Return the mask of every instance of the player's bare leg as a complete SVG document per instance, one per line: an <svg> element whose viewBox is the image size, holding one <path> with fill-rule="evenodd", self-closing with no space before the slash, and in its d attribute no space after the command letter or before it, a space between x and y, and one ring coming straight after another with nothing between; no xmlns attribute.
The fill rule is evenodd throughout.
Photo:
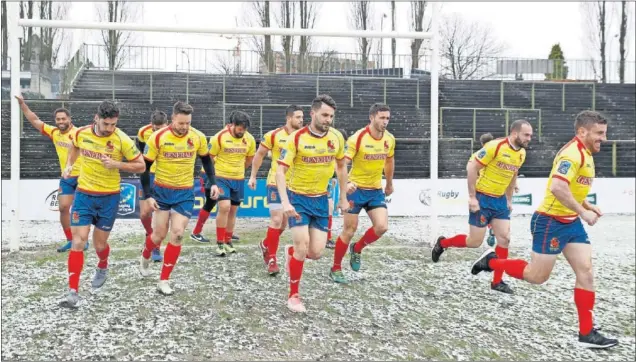
<svg viewBox="0 0 636 362"><path fill-rule="evenodd" d="M359 216L358 214L344 213L343 218L343 228L335 244L333 262L333 264L329 275L332 280L338 283L347 284L348 282L342 271L341 264L346 253L349 248L350 242L356 233L358 226Z"/></svg>
<svg viewBox="0 0 636 362"><path fill-rule="evenodd" d="M320 259L325 248L327 240L327 232L320 230L316 228L309 228L309 240L306 258L313 260L317 260Z"/></svg>
<svg viewBox="0 0 636 362"><path fill-rule="evenodd" d="M335 247L335 243L332 238L332 226L334 207L335 209L333 197L328 199L329 209L328 227L327 238L327 242L326 247L330 249L334 249Z"/></svg>
<svg viewBox="0 0 636 362"><path fill-rule="evenodd" d="M170 216L170 240L165 250L163 264L160 277L160 280L157 286L157 290L164 295L172 295L174 292L170 285L169 281L170 275L177 261L180 254L183 237L186 228L190 218L174 211Z"/></svg>
<svg viewBox="0 0 636 362"><path fill-rule="evenodd" d="M236 253L236 249L233 246L232 240L232 236L235 225L236 220L236 216L238 209L238 205L231 204L227 217L227 220L225 230L225 234L223 246L226 253L229 254Z"/></svg>
<svg viewBox="0 0 636 362"><path fill-rule="evenodd" d="M499 259L508 259L508 251L510 240L510 220L504 219L493 219L491 222L491 228L495 236L496 242L495 253ZM491 289L497 291L509 294L513 294L513 290L502 279L503 271L495 271L493 274L493 279L491 285Z"/></svg>
<svg viewBox="0 0 636 362"><path fill-rule="evenodd" d="M152 234L153 230L152 225L152 220L153 212L150 206L146 200L140 200L140 219L145 231L147 237ZM151 255L153 261L158 262L162 262L162 257L159 246L158 248L153 249Z"/></svg>
<svg viewBox="0 0 636 362"><path fill-rule="evenodd" d="M574 295L574 299L578 313L579 323L579 343L583 346L589 348L608 348L618 344L617 339L610 339L603 336L594 327L593 312L595 301L595 294L594 277L592 263L592 248L590 244L578 243L568 243L563 250L563 254L571 266L576 276Z"/></svg>
<svg viewBox="0 0 636 362"><path fill-rule="evenodd" d="M90 225L84 226L75 226L71 228L73 237L72 245L68 257L68 275L69 291L65 299L61 301L60 306L70 308L78 308L80 300L78 296L80 276L83 269L84 261L84 249L87 242L90 230Z"/></svg>
<svg viewBox="0 0 636 362"><path fill-rule="evenodd" d="M227 199L223 200L220 200L217 205L216 227L217 243L217 247L215 251L216 255L221 257L226 255L226 250L224 246L226 238L226 231L228 216L230 212L231 206L231 201Z"/></svg>
<svg viewBox="0 0 636 362"><path fill-rule="evenodd" d="M95 227L93 231L93 245L96 252L98 258L98 262L95 275L92 282L92 287L95 289L101 288L105 282L107 277L108 265L108 258L110 250L108 242L110 231L105 231Z"/></svg>
<svg viewBox="0 0 636 362"><path fill-rule="evenodd" d="M60 218L60 222L67 240L67 243L56 250L59 252L65 252L71 249L73 238L71 229L70 216L70 209L73 203L74 195L59 195L58 197ZM89 243L87 242L84 250L88 249Z"/></svg>
<svg viewBox="0 0 636 362"><path fill-rule="evenodd" d="M448 248L478 248L483 243L484 237L487 231L487 227L478 227L470 224L468 235L464 234L459 234L449 238L444 238L442 235L438 238L436 243L432 250L432 258L433 262L438 262L441 255Z"/></svg>
<svg viewBox="0 0 636 362"><path fill-rule="evenodd" d="M142 277L151 277L151 272L149 268L151 262L150 258L153 250L156 248L160 248L162 242L165 238L169 229L170 211L158 210L154 212L154 226L152 234L146 237L145 244L140 259L139 270Z"/></svg>
<svg viewBox="0 0 636 362"><path fill-rule="evenodd" d="M270 204L270 221L266 236L267 237L259 243L268 274L275 277L279 272L279 268L277 262L277 253L279 245L280 237L287 225L287 221L282 210L282 206L279 208L272 208L272 204Z"/></svg>
<svg viewBox="0 0 636 362"><path fill-rule="evenodd" d="M349 248L350 256L350 265L353 271L358 271L361 266L361 251L367 246L378 240L388 229L388 213L387 209L383 207L379 207L371 210L368 210L367 213L372 222L372 227L368 229L360 240L354 244L350 244Z"/></svg>
<svg viewBox="0 0 636 362"><path fill-rule="evenodd" d="M291 228L293 246L289 245L285 247L285 264L289 279L290 288L289 292L287 305L290 310L294 312L305 312L306 310L299 296L299 286L301 278L305 259L308 253L310 237L308 224Z"/></svg>

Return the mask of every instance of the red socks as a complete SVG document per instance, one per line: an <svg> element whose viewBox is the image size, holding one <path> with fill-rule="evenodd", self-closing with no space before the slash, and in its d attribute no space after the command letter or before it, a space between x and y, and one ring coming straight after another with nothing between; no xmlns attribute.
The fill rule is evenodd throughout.
<svg viewBox="0 0 636 362"><path fill-rule="evenodd" d="M498 258L504 260L508 258L508 248L505 248L498 246L495 247L495 252ZM495 270L493 274L494 274L492 284L495 285L501 282L503 274L503 270Z"/></svg>
<svg viewBox="0 0 636 362"><path fill-rule="evenodd" d="M68 262L69 284L69 288L78 291L80 276L83 268L84 260L84 251L69 250Z"/></svg>
<svg viewBox="0 0 636 362"><path fill-rule="evenodd" d="M67 241L71 241L71 243L73 239L72 237L72 233L70 228L66 229L63 229L64 233L66 237Z"/></svg>
<svg viewBox="0 0 636 362"><path fill-rule="evenodd" d="M267 248L270 258L275 258L279 245L279 240L283 230L281 229L275 229L268 226L266 237L263 243L266 248Z"/></svg>
<svg viewBox="0 0 636 362"><path fill-rule="evenodd" d="M225 228L218 227L216 228L217 242L219 244L223 244L225 241L225 236L226 232Z"/></svg>
<svg viewBox="0 0 636 362"><path fill-rule="evenodd" d="M444 248L454 247L457 248L464 248L466 247L466 243L467 235L463 234L460 234L450 238L442 239L440 243L443 249Z"/></svg>
<svg viewBox="0 0 636 362"><path fill-rule="evenodd" d="M593 311L595 300L595 292L586 290L585 289L575 288L574 291L574 298L578 314L579 320L579 330L581 335L588 335L591 331L593 327Z"/></svg>
<svg viewBox="0 0 636 362"><path fill-rule="evenodd" d="M97 268L102 269L106 269L108 266L108 258L110 249L109 244L106 244L106 247L100 251L96 251L97 256L99 260L97 266Z"/></svg>
<svg viewBox="0 0 636 362"><path fill-rule="evenodd" d="M333 265L331 270L334 271L341 270L341 266L342 260L346 253L348 248L348 244L344 243L339 236L335 244L334 252Z"/></svg>
<svg viewBox="0 0 636 362"><path fill-rule="evenodd" d="M332 217L331 214L328 218L328 227L327 236L327 240L332 240Z"/></svg>
<svg viewBox="0 0 636 362"><path fill-rule="evenodd" d="M151 235L153 230L152 229L152 218L151 216L146 218L141 219L141 222L144 228L147 235Z"/></svg>
<svg viewBox="0 0 636 362"><path fill-rule="evenodd" d="M290 288L289 297L299 293L299 285L302 274L304 263L304 261L298 260L293 256L293 251L293 247L288 250L292 255L290 255L289 272Z"/></svg>
<svg viewBox="0 0 636 362"><path fill-rule="evenodd" d="M225 238L224 243L226 243L227 244L232 242L232 239L233 231L231 231L225 230Z"/></svg>
<svg viewBox="0 0 636 362"><path fill-rule="evenodd" d="M356 253L360 253L364 247L368 246L380 238L376 235L372 227L367 230L363 236L359 241L355 243L354 248L354 252Z"/></svg>
<svg viewBox="0 0 636 362"><path fill-rule="evenodd" d="M176 245L169 243L166 248L164 254L163 266L161 271L160 280L168 280L180 254L181 249L181 245Z"/></svg>
<svg viewBox="0 0 636 362"><path fill-rule="evenodd" d="M151 234L146 237L145 244L145 246L142 252L142 254L145 259L149 259L151 255L152 250L156 248L159 248L159 245L154 244L154 243L151 238Z"/></svg>
<svg viewBox="0 0 636 362"><path fill-rule="evenodd" d="M208 218L210 213L208 211L201 209L198 216L196 225L193 231L193 234L200 234L204 225Z"/></svg>
<svg viewBox="0 0 636 362"><path fill-rule="evenodd" d="M523 273L525 269L528 264L526 261L518 259L502 259L494 258L489 261L489 267L494 271L502 271L514 278L524 280Z"/></svg>

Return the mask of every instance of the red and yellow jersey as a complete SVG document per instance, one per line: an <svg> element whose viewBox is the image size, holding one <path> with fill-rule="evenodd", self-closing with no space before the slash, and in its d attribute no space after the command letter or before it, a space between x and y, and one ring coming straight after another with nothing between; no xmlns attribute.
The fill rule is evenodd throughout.
<svg viewBox="0 0 636 362"><path fill-rule="evenodd" d="M66 166L66 165L70 148L73 147L72 135L79 129L73 125L72 125L70 129L63 133L61 132L59 128L43 123L41 133L51 139L54 145L58 158L62 174ZM81 156L80 156L73 165L70 177L78 177L80 172Z"/></svg>
<svg viewBox="0 0 636 362"><path fill-rule="evenodd" d="M148 124L140 128L138 131L137 137L140 142L147 143L147 141L150 137L154 131L153 132L152 124ZM153 163L153 164L150 169L150 173L155 173L156 171L156 163Z"/></svg>
<svg viewBox="0 0 636 362"><path fill-rule="evenodd" d="M349 181L353 182L358 188L367 189L382 189L382 177L386 159L394 156L395 144L395 137L386 130L380 139L376 139L370 134L369 125L353 134L347 141L346 146L345 157L352 161L352 166L349 175Z"/></svg>
<svg viewBox="0 0 636 362"><path fill-rule="evenodd" d="M470 160L474 160L484 166L479 175L476 186L476 191L488 195L498 197L504 195L506 190L525 161L526 151L522 148L515 150L510 143L508 137L505 138L492 140L484 145L484 147L472 155Z"/></svg>
<svg viewBox="0 0 636 362"><path fill-rule="evenodd" d="M210 142L211 148L210 155L214 157L215 171L216 177L238 180L243 180L245 177L245 164L246 158L254 156L256 152L256 143L254 138L249 132L245 132L242 138L237 138L233 137L230 131L230 126L228 126L210 138Z"/></svg>
<svg viewBox="0 0 636 362"><path fill-rule="evenodd" d="M595 174L595 166L593 156L576 136L558 152L554 160L547 187L544 199L537 211L540 213L554 217L558 220L564 222L573 222L578 216L576 213L565 206L556 198L550 190L552 179L557 178L567 182L570 190L574 198L581 205L586 198L592 185Z"/></svg>
<svg viewBox="0 0 636 362"><path fill-rule="evenodd" d="M80 175L78 179L78 190L90 194L116 194L120 192L120 182L121 178L119 169L108 169L103 166L102 159L105 156L117 161L121 161L125 159L130 161L142 157L133 140L117 127L110 136L97 136L94 130L94 124L77 129L77 130L72 138L74 146L80 148L80 154L82 158L80 168Z"/></svg>
<svg viewBox="0 0 636 362"><path fill-rule="evenodd" d="M206 156L209 151L209 147L205 135L191 126L189 130L185 135L179 136L173 133L171 127L169 126L153 133L146 143L144 151L144 158L149 161L153 161L156 166L155 177L154 183L162 187L174 189L187 189L192 188L194 180L194 167L197 156Z"/></svg>
<svg viewBox="0 0 636 362"><path fill-rule="evenodd" d="M308 125L290 134L285 148L281 152L278 163L289 167L288 173L288 189L296 193L311 196L317 196L326 194L329 181L333 175L337 160L343 159L345 155L345 142L341 133L331 127L325 136L319 137L312 134Z"/></svg>
<svg viewBox="0 0 636 362"><path fill-rule="evenodd" d="M285 148L288 136L289 136L285 127L281 127L274 130L267 132L263 137L261 145L271 151L271 158L272 160L270 169L267 178L267 186L275 186L276 182L275 177L278 164L276 161L280 158L281 150ZM289 172L286 172L286 179L289 183Z"/></svg>

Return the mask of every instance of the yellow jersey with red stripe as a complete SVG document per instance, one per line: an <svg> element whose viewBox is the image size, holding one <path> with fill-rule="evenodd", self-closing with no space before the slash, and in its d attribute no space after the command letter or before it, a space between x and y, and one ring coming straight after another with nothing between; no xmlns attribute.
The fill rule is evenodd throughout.
<svg viewBox="0 0 636 362"><path fill-rule="evenodd" d="M154 131L153 132L152 124L149 124L142 127L138 130L137 136L138 140L139 140L144 143L147 143L147 141ZM150 173L155 173L156 171L156 163L153 163L153 164L150 169Z"/></svg>
<svg viewBox="0 0 636 362"><path fill-rule="evenodd" d="M194 167L197 156L208 156L209 148L205 135L191 126L188 132L181 137L175 134L169 126L153 133L146 143L144 151L144 158L149 161L153 161L156 166L155 179L154 183L159 186L166 188L177 189L188 189L193 187L194 177Z"/></svg>
<svg viewBox="0 0 636 362"><path fill-rule="evenodd" d="M382 189L382 176L387 157L388 158L394 157L395 143L395 137L386 130L381 138L375 139L370 132L369 125L353 134L347 141L346 146L345 157L352 161L352 166L349 175L349 180L359 188L366 189Z"/></svg>
<svg viewBox="0 0 636 362"><path fill-rule="evenodd" d="M254 138L249 132L245 132L242 138L235 138L230 131L229 125L210 138L210 142L211 148L210 155L214 157L215 171L216 177L238 180L243 180L245 177L245 162L247 157L252 157L256 152L256 143Z"/></svg>
<svg viewBox="0 0 636 362"><path fill-rule="evenodd" d="M281 150L280 156L277 162L288 167L288 189L299 194L312 196L326 195L329 182L333 175L337 160L342 160L345 156L345 142L341 133L331 127L323 137L317 136L310 131L309 125L290 134L285 148Z"/></svg>
<svg viewBox="0 0 636 362"><path fill-rule="evenodd" d="M271 158L272 160L270 169L267 178L267 186L275 186L276 184L275 176L278 165L276 161L280 158L281 150L285 148L289 134L284 126L268 132L262 138L261 145L271 151ZM289 182L289 172L286 172L286 181Z"/></svg>
<svg viewBox="0 0 636 362"><path fill-rule="evenodd" d="M102 162L102 157L107 157L117 161L130 160L134 160L141 156L140 152L137 148L133 140L120 129L116 127L114 132L107 136L98 136L95 132L95 125L92 124L84 127L78 128L73 137L73 144L80 149L80 154L82 158L80 166L80 174L78 180L78 190L86 193L99 195L116 194L120 192L120 182L121 178L119 169L109 169L105 167Z"/></svg>
<svg viewBox="0 0 636 362"><path fill-rule="evenodd" d="M593 156L579 139L576 137L558 151L554 160L552 169L550 174L544 199L537 211L542 214L551 216L562 222L573 222L578 216L576 213L565 206L556 198L550 190L552 180L556 178L564 181L569 184L569 188L574 198L581 205L586 198L592 186L593 180L595 176L595 166Z"/></svg>
<svg viewBox="0 0 636 362"><path fill-rule="evenodd" d="M485 144L483 148L473 154L470 159L479 163L484 166L479 175L476 186L476 191L490 196L499 197L504 195L506 190L525 161L526 153L525 149L521 148L517 150L512 147L508 137L501 139L496 139Z"/></svg>
<svg viewBox="0 0 636 362"><path fill-rule="evenodd" d="M41 133L50 138L54 145L58 158L62 174L66 166L66 165L70 148L73 147L72 135L79 129L73 125L72 125L70 129L63 133L59 128L43 123ZM78 177L80 172L81 156L80 156L73 165L70 175L72 177Z"/></svg>

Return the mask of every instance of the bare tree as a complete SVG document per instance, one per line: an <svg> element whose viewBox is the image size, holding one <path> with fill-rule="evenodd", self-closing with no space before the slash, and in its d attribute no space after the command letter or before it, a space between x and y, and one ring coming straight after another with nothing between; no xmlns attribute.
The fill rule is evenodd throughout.
<svg viewBox="0 0 636 362"><path fill-rule="evenodd" d="M47 65L50 70L57 62L60 49L64 43L68 45L70 41L70 32L67 32L60 28L40 28L40 38L41 42L40 59L40 63ZM49 1L40 1L40 18L48 20L58 20L65 19L72 3L67 2Z"/></svg>
<svg viewBox="0 0 636 362"><path fill-rule="evenodd" d="M255 2L244 3L245 8L244 12L247 16L243 18L243 22L250 27L271 27L270 5L270 1L253 1ZM276 69L272 47L272 35L265 35L263 36L254 36L250 37L250 41L253 47L258 53L262 64L268 73L274 73Z"/></svg>
<svg viewBox="0 0 636 362"><path fill-rule="evenodd" d="M8 39L7 16L7 12L6 1L2 1L1 4L1 12L2 10L1 19L2 43L2 70L8 70Z"/></svg>
<svg viewBox="0 0 636 362"><path fill-rule="evenodd" d="M292 1L283 1L279 3L279 14L275 17L279 28L285 28L290 29L295 27L296 15L296 3ZM291 66L293 53L294 40L294 36L281 36L281 43L285 59L285 72L292 72Z"/></svg>
<svg viewBox="0 0 636 362"><path fill-rule="evenodd" d="M23 36L20 40L20 51L24 70L29 70L30 68L31 60L33 52L32 45L33 47L33 27L23 27ZM20 1L20 19L33 19L34 13L34 1Z"/></svg>
<svg viewBox="0 0 636 362"><path fill-rule="evenodd" d="M239 75L243 74L243 70L241 62L239 44L235 49L231 51L229 50L220 54L216 53L216 64L213 66L221 73L227 75Z"/></svg>
<svg viewBox="0 0 636 362"><path fill-rule="evenodd" d="M625 82L625 63L626 51L625 44L627 31L628 21L627 2L622 0L621 5L621 18L619 34L619 54L620 58L619 69L619 80L621 84Z"/></svg>
<svg viewBox="0 0 636 362"><path fill-rule="evenodd" d="M333 70L334 63L339 68L339 63L337 57L337 51L330 49L326 49L320 53L320 55L317 59L315 68L319 72L329 72Z"/></svg>
<svg viewBox="0 0 636 362"><path fill-rule="evenodd" d="M442 67L446 75L454 79L482 79L487 77L491 74L484 74L483 70L488 64L490 58L498 56L505 49L505 45L494 37L494 33L489 26L478 22L467 22L457 14L454 14L449 17L444 18L442 26L440 28L440 47L442 59L447 62Z"/></svg>
<svg viewBox="0 0 636 362"><path fill-rule="evenodd" d="M601 69L600 81L604 84L607 80L606 61L606 56L607 38L606 34L609 27L608 21L606 1L599 1L595 2L582 2L581 5L585 20L584 24L587 42L586 47L598 55L600 55ZM595 74L598 72L593 62L593 70ZM596 58L594 53L592 58Z"/></svg>
<svg viewBox="0 0 636 362"><path fill-rule="evenodd" d="M312 29L315 25L315 23L319 9L320 3L309 1L299 1L300 29ZM312 47L311 37L307 36L301 36L298 51L299 55L298 64L298 71L303 73L308 71L308 63L307 59Z"/></svg>
<svg viewBox="0 0 636 362"><path fill-rule="evenodd" d="M424 24L425 14L427 3L426 1L411 1L410 4L411 7L410 12L411 17L410 30L418 32L428 31L430 28L430 22L426 28L425 28ZM413 39L411 42L411 54L412 64L411 69L416 69L419 67L420 53L421 46L423 42L423 39Z"/></svg>
<svg viewBox="0 0 636 362"><path fill-rule="evenodd" d="M128 46L132 39L132 33L127 31L113 30L103 30L101 33L101 41L104 46L110 70L115 70L122 67L130 55ZM137 17L136 7L131 1L119 0L114 1L106 1L105 4L96 4L97 15L100 22L127 22L134 21Z"/></svg>
<svg viewBox="0 0 636 362"><path fill-rule="evenodd" d="M396 18L396 1L391 1L391 30L395 32ZM396 39L392 37L391 42L391 46L392 64L392 68L396 68Z"/></svg>
<svg viewBox="0 0 636 362"><path fill-rule="evenodd" d="M373 11L373 3L370 1L357 1L355 2L350 2L350 9L349 20L350 26L357 30L373 30L373 20L374 16ZM358 38L358 44L361 55L362 69L367 69L369 59L369 55L373 45L373 39L369 38Z"/></svg>

